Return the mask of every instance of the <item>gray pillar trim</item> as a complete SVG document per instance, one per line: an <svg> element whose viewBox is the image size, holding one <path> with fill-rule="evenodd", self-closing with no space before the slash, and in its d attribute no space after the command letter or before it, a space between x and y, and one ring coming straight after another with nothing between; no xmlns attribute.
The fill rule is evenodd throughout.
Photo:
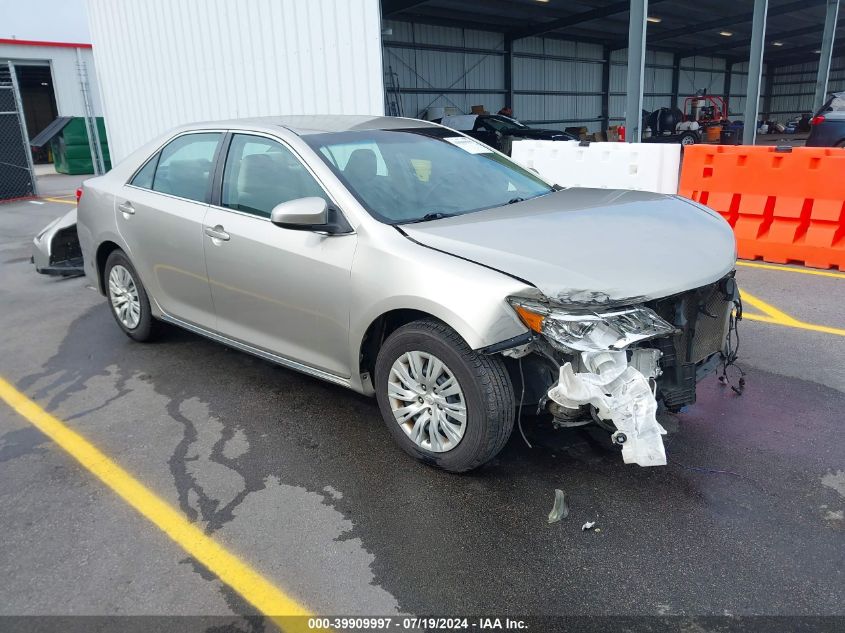
<svg viewBox="0 0 845 633"><path fill-rule="evenodd" d="M513 74L514 57L513 48L514 40L506 37L504 44L505 51L504 64L504 86L506 94L506 101L505 106L515 110L514 97Z"/></svg>
<svg viewBox="0 0 845 633"><path fill-rule="evenodd" d="M628 48L628 55L625 122L626 141L632 143L641 142L644 67L646 47L646 39L648 0L630 0Z"/></svg>
<svg viewBox="0 0 845 633"><path fill-rule="evenodd" d="M603 50L603 55L604 63L602 67L601 90L601 127L602 131L605 135L609 126L610 116L610 73L611 65L610 61L611 51L610 47L604 45Z"/></svg>
<svg viewBox="0 0 845 633"><path fill-rule="evenodd" d="M757 124L765 40L766 23L768 8L768 0L754 0L752 27L752 38L749 55L749 62L745 108L744 113L743 144L753 145L755 141Z"/></svg>
<svg viewBox="0 0 845 633"><path fill-rule="evenodd" d="M672 100L671 107L674 108L680 107L678 105L679 97L680 67L682 59L682 55L676 53L673 55L672 74L672 85L671 89L672 95Z"/></svg>
<svg viewBox="0 0 845 633"><path fill-rule="evenodd" d="M826 15L818 67L816 85L813 106L813 113L819 110L826 100L832 56L839 11L839 0L827 0L826 9Z"/></svg>

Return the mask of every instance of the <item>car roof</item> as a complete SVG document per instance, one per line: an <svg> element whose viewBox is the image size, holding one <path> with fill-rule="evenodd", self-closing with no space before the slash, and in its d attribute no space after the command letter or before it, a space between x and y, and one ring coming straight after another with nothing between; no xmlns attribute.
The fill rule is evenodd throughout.
<svg viewBox="0 0 845 633"><path fill-rule="evenodd" d="M262 128L271 131L275 128L283 127L300 136L324 133L369 130L384 130L435 127L433 123L410 118L362 115L283 115L235 119L200 123L183 126L186 130L212 127L228 129L246 129L253 130Z"/></svg>

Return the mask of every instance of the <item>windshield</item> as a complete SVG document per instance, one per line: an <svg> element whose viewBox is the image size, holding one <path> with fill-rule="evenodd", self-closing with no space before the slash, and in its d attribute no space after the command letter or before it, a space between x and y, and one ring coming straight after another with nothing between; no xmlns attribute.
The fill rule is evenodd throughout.
<svg viewBox="0 0 845 633"><path fill-rule="evenodd" d="M302 137L332 169L362 204L377 219L392 225L463 214L532 198L551 192L553 188L537 176L473 139L459 135L449 129L431 128L361 131L307 135Z"/></svg>
<svg viewBox="0 0 845 633"><path fill-rule="evenodd" d="M845 111L845 93L835 93L829 97L829 98L816 114L821 114L825 112L838 111Z"/></svg>
<svg viewBox="0 0 845 633"><path fill-rule="evenodd" d="M502 132L513 129L526 129L529 127L516 120L503 116L491 116L483 118L483 122L497 131Z"/></svg>

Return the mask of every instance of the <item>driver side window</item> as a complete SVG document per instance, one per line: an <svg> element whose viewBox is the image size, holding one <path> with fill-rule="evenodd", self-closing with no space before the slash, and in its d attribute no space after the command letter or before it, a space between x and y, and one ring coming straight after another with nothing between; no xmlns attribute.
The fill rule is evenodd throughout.
<svg viewBox="0 0 845 633"><path fill-rule="evenodd" d="M221 206L268 218L273 208L280 203L307 197L320 197L330 201L325 192L296 156L279 142L262 137L243 134L234 134L228 151L223 176Z"/></svg>

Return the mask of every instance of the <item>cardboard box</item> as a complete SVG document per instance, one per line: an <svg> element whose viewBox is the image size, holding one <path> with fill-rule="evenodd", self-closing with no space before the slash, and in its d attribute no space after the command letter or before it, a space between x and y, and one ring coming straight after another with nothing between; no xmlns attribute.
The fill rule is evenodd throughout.
<svg viewBox="0 0 845 633"><path fill-rule="evenodd" d="M486 110L484 105L474 105L472 106L471 107L471 113L474 114L487 114Z"/></svg>

